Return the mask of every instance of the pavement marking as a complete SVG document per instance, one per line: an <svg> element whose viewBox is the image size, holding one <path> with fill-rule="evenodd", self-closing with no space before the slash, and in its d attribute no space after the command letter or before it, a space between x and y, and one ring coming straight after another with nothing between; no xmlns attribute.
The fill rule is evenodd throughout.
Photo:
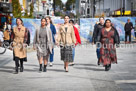
<svg viewBox="0 0 136 91"><path fill-rule="evenodd" d="M118 84L127 83L136 83L136 79L132 79L134 80L117 80L114 82Z"/></svg>

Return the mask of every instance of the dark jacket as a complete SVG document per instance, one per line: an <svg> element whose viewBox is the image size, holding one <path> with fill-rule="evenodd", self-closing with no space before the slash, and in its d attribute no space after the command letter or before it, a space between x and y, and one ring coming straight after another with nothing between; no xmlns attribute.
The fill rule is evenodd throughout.
<svg viewBox="0 0 136 91"><path fill-rule="evenodd" d="M131 21L130 23L126 23L124 27L125 32L131 32L131 31L133 27L133 25Z"/></svg>
<svg viewBox="0 0 136 91"><path fill-rule="evenodd" d="M99 31L105 26L100 24L100 22L98 25L97 23L94 27L93 35L92 38L92 42L96 43L97 42L97 38Z"/></svg>
<svg viewBox="0 0 136 91"><path fill-rule="evenodd" d="M55 44L55 38L54 37L56 33L56 29L54 25L52 24L50 24L50 28L52 33L53 41Z"/></svg>
<svg viewBox="0 0 136 91"><path fill-rule="evenodd" d="M27 38L27 42L26 42L28 45L29 47L30 43L30 31L28 30L27 29L28 33Z"/></svg>

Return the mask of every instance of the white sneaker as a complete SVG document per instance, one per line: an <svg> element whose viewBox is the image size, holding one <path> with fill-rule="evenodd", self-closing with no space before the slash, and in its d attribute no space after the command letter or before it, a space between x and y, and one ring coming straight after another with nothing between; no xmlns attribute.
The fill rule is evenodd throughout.
<svg viewBox="0 0 136 91"><path fill-rule="evenodd" d="M51 68L53 65L53 63L51 61L49 65L50 65Z"/></svg>

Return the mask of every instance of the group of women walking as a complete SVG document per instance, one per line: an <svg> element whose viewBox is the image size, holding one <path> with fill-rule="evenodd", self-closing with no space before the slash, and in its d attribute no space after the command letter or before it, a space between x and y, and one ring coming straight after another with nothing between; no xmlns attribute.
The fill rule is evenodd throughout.
<svg viewBox="0 0 136 91"><path fill-rule="evenodd" d="M33 49L36 50L37 50L37 57L39 61L39 71L47 72L47 68L48 58L50 62L50 66L53 66L52 61L53 63L54 49L54 45L60 46L61 58L61 59L64 63L64 66L65 72L68 72L68 67L69 63L73 63L74 59L75 51L75 45L79 44L77 43L81 44L81 42L78 30L73 26L73 22L74 23L70 18L69 16L65 16L64 20L64 24L61 25L56 37L55 38L56 32L55 26L52 23L52 21L50 17L42 18L41 21L41 26L39 26L36 30L33 42ZM115 43L119 43L119 37L117 31L112 27L111 22L110 20L106 20L104 26L98 34L97 38L97 42L99 42L104 45L104 46L100 48L100 54L99 63L102 63L106 68L106 70L110 69L111 65L111 63L117 63L117 60L115 47L109 47L112 45L110 44L115 45ZM14 27L13 32L11 37L13 42L12 41L14 59L15 63L15 70L16 74L18 73L18 69L20 66L20 72L23 72L24 67L23 66L23 62L28 60L27 59L26 51L28 36L28 29L23 26L23 22L22 19L18 18L16 20L17 27ZM20 60L20 65L19 63ZM44 61L44 66L43 64Z"/></svg>
<svg viewBox="0 0 136 91"><path fill-rule="evenodd" d="M33 49L36 50L37 50L37 57L39 61L39 71L40 71L46 72L47 71L46 66L47 68L48 58L50 61L50 66L53 66L52 61L53 63L54 49L54 45L60 46L61 50L61 60L64 61L64 68L67 73L68 71L68 66L69 62L73 62L73 48L74 48L76 43L77 43L76 39L73 24L72 26L69 22L69 16L65 16L64 23L65 24L62 24L59 30L57 38L55 38L56 32L55 26L52 23L52 21L50 17L49 16L45 18L42 18L41 21L41 26L39 26L36 30L33 42ZM21 18L17 18L16 21L17 26L15 27L14 27L11 38L12 39L13 53L15 64L15 73L18 74L18 69L20 66L20 72L23 72L24 67L23 66L23 62L26 61L27 61L27 57L26 52L28 36L28 29L23 26L23 22ZM42 65L43 63L44 61L44 66ZM20 65L19 63L20 60ZM78 34L79 36L79 33ZM81 44L81 41L80 42Z"/></svg>

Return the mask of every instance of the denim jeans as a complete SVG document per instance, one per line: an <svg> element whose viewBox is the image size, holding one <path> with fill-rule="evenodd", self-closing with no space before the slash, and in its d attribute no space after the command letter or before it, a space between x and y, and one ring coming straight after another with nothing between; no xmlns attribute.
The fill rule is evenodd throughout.
<svg viewBox="0 0 136 91"><path fill-rule="evenodd" d="M52 54L50 54L50 62L53 62L54 56L54 49L52 49Z"/></svg>

